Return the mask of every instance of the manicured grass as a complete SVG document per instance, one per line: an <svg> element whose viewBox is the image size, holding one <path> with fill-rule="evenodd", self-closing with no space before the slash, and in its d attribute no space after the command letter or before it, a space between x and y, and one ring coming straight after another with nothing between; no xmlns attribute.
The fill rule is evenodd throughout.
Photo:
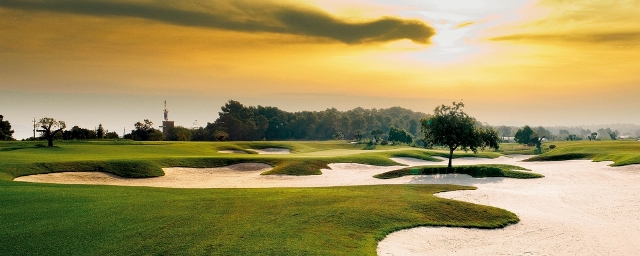
<svg viewBox="0 0 640 256"><path fill-rule="evenodd" d="M552 161L573 160L590 159L594 161L613 161L612 166L620 166L634 164L640 164L640 142L634 141L628 141L618 140L616 141L607 140L603 141L589 141L567 142L560 142L546 143L545 146L552 144L556 145L555 149L550 150L546 149L544 153L525 160L526 161Z"/></svg>
<svg viewBox="0 0 640 256"><path fill-rule="evenodd" d="M175 189L132 187L42 184L0 181L0 251L2 255L206 255L376 255L377 242L393 231L416 226L447 226L485 228L497 228L519 221L514 214L501 209L439 198L431 195L438 192L474 188L454 185L408 185L313 188L249 189Z"/></svg>
<svg viewBox="0 0 640 256"><path fill-rule="evenodd" d="M521 144L515 143L502 143L497 151L498 152L502 154L509 155L534 155L535 153L536 147L534 146L529 146ZM548 144L552 144L554 143L550 143Z"/></svg>
<svg viewBox="0 0 640 256"><path fill-rule="evenodd" d="M519 170L531 171L529 170L518 166L498 164L486 164L484 165L453 166L453 168L447 168L447 166L425 166L409 167L398 170L391 171L376 175L374 177L382 179L388 179L411 175L422 175L445 174L453 173L466 174L476 178L493 177L503 177L524 179L545 177L540 174L529 172L524 172Z"/></svg>
<svg viewBox="0 0 640 256"><path fill-rule="evenodd" d="M428 150L403 146L377 146L375 150L363 150L366 145L348 143L341 141L317 142L146 142L124 141L60 141L52 148L35 146L39 142L0 142L0 180L11 180L16 177L25 175L67 171L103 171L126 177L152 177L164 175L161 168L168 167L218 167L238 163L253 162L270 164L275 168L264 174L311 175L321 174L320 169L327 168L328 163L357 163L385 166L400 165L388 158L393 157L410 157L432 161L439 161L432 156L448 156L445 151ZM286 148L291 150L293 154L281 155L258 155L248 149L256 149L271 148ZM475 156L480 157L496 157L500 154L493 152L482 152L476 155L471 153L456 152L455 157ZM217 153L221 150L239 150L253 154L230 154Z"/></svg>

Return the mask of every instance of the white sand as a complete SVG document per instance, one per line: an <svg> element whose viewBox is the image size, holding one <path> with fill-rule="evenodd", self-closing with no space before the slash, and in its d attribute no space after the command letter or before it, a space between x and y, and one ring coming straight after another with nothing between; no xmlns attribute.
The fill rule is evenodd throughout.
<svg viewBox="0 0 640 256"><path fill-rule="evenodd" d="M246 154L248 153L240 150L221 150L219 151L218 152L218 153L233 154Z"/></svg>
<svg viewBox="0 0 640 256"><path fill-rule="evenodd" d="M378 255L640 255L640 166L608 167L606 163L595 163L587 161L541 162L534 163L516 162L502 160L496 161L485 161L515 164L529 168L538 173L544 174L546 178L530 180L504 179L499 181L473 184L479 190L471 191L456 191L437 194L442 197L498 207L514 212L522 220L517 224L495 230L485 230L460 228L426 227L410 229L392 233L379 243ZM466 181L458 183L467 185Z"/></svg>
<svg viewBox="0 0 640 256"><path fill-rule="evenodd" d="M249 150L257 152L259 154L289 154L291 153L290 149L282 148L265 148L263 149L247 149Z"/></svg>
<svg viewBox="0 0 640 256"><path fill-rule="evenodd" d="M323 175L305 176L259 175L272 167L262 164L242 164L221 168L166 168L164 177L137 179L128 179L102 173L59 173L18 177L15 181L87 184L104 184L134 186L201 188L305 187L341 186L377 184L455 184L476 186L479 190L446 192L437 196L499 207L516 213L521 220L518 224L495 230L434 227L415 228L392 233L378 245L379 255L638 255L640 248L640 166L608 167L609 162L595 163L588 161L540 162L517 162L525 157L519 156L513 158L483 159L471 158L455 159L454 164L498 163L519 165L545 175L545 178L525 180L498 178L475 179L467 175L408 176L383 181L371 177L376 174L399 168L340 163L330 165L331 170L322 170ZM398 162L409 165L444 164L404 158L393 158Z"/></svg>
<svg viewBox="0 0 640 256"><path fill-rule="evenodd" d="M359 164L341 163L329 165L331 169L322 169L322 175L299 176L279 175L259 175L273 167L268 165L252 163L245 163L219 168L164 168L165 175L161 177L147 178L125 178L106 173L94 172L64 172L25 176L14 179L16 181L70 184L95 184L129 186L139 186L185 188L258 188L281 187L318 187L378 184L398 184L413 183L409 177L404 177L397 179L383 180L372 178L373 175L401 168L405 166L393 166L383 167ZM435 163L409 158L392 158L397 162L414 166ZM448 176L444 175L439 177L434 176L429 183L441 183L441 179ZM468 177L467 175L457 175Z"/></svg>

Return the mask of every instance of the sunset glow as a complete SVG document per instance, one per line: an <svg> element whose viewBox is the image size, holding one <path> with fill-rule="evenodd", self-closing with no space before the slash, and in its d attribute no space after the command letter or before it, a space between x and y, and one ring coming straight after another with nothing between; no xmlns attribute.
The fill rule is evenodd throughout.
<svg viewBox="0 0 640 256"><path fill-rule="evenodd" d="M90 127L101 122L115 130L146 118L159 120L161 100L166 99L175 110L177 122L188 127L195 119L212 122L224 101L234 99L250 105L271 105L292 111L358 107L373 108L400 106L429 113L436 105L464 99L470 113L482 121L497 124L563 125L609 123L640 123L640 49L640 0L600 1L525 0L479 1L354 0L346 1L143 1L131 0L109 1L59 1L9 0L0 2L0 97L2 114L16 125L28 128L32 117L53 116ZM91 108L113 118L109 120L91 115L86 100L104 98L103 104Z"/></svg>

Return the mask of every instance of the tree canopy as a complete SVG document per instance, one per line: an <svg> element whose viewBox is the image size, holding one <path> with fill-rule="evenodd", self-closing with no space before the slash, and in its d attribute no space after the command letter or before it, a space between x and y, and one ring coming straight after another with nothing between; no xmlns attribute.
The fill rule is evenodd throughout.
<svg viewBox="0 0 640 256"><path fill-rule="evenodd" d="M135 130L132 130L130 134L126 134L125 137L126 139L130 139L142 141L160 141L164 139L164 136L162 132L154 128L153 127L153 122L145 118L144 122L137 122L134 124Z"/></svg>
<svg viewBox="0 0 640 256"><path fill-rule="evenodd" d="M537 134L527 125L526 124L523 128L518 130L515 135L515 141L518 143L523 144L527 144L531 143L533 138L537 138Z"/></svg>
<svg viewBox="0 0 640 256"><path fill-rule="evenodd" d="M394 143L403 143L410 144L413 140L412 136L406 131L402 129L394 128L396 127L391 127L389 132L388 135L388 140Z"/></svg>
<svg viewBox="0 0 640 256"><path fill-rule="evenodd" d="M37 131L41 132L43 137L47 139L49 147L53 147L53 141L55 137L59 132L63 131L66 127L66 123L63 121L58 121L53 118L52 118L44 117L46 118L41 118L37 125L39 125L41 129Z"/></svg>
<svg viewBox="0 0 640 256"><path fill-rule="evenodd" d="M448 168L452 168L452 159L454 150L459 148L466 151L471 150L476 154L478 148L490 147L495 149L499 148L500 139L497 131L490 127L485 129L478 126L475 118L468 116L463 110L464 104L453 102L452 106L441 105L435 108L432 116L421 120L422 127L422 131L424 135L424 141L430 145L434 144L448 146L450 150Z"/></svg>
<svg viewBox="0 0 640 256"><path fill-rule="evenodd" d="M0 141L13 140L14 140L13 136L14 130L11 129L11 123L10 125L9 121L3 120L4 116L2 115L0 115Z"/></svg>
<svg viewBox="0 0 640 256"><path fill-rule="evenodd" d="M218 131L227 132L229 140L303 140L362 139L366 136L371 136L375 140L379 142L392 126L407 131L413 136L419 136L418 120L427 117L427 114L421 113L398 107L394 107L386 109L369 109L357 108L346 111L339 111L334 108L318 111L287 112L276 107L254 106L246 106L237 101L230 100L222 107L217 119L213 123L209 123L202 131L194 132L194 140L214 140L213 133Z"/></svg>

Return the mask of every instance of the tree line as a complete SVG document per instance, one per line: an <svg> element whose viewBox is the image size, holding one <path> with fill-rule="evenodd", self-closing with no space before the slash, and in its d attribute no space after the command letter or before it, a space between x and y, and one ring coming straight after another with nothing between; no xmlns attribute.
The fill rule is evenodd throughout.
<svg viewBox="0 0 640 256"><path fill-rule="evenodd" d="M398 107L383 109L364 109L360 107L343 112L333 108L322 111L310 111L288 112L275 107L265 106L246 106L237 101L231 100L223 105L215 120L204 127L189 128L178 126L169 129L167 134L153 127L153 122L147 119L136 123L130 133L124 134L122 138L143 141L169 140L174 141L221 141L225 140L238 141L273 140L351 140L360 141L366 139L371 143L400 143L429 146L429 142L425 138L422 121L432 116L424 113ZM577 135L574 130L559 129L559 133L554 133L542 126L532 127L527 125L523 127L507 126L498 126L492 127L504 142L512 141L539 146L543 139L549 140L614 139L619 138L619 132L606 128L594 132L582 129ZM104 131L101 123L96 129L87 129L75 126L66 131L66 123L50 118L42 118L38 124L41 139L52 140L59 139L68 140L115 139L121 137L115 132ZM0 116L0 140L13 140L11 125ZM489 125L474 120L475 126L487 129Z"/></svg>
<svg viewBox="0 0 640 256"><path fill-rule="evenodd" d="M357 108L346 111L340 111L334 108L318 111L287 112L276 107L254 106L246 106L237 101L229 100L222 108L214 122L208 122L206 127L202 127L190 129L178 126L170 130L166 139L173 140L213 141L220 140L242 141L257 140L330 140L334 139L359 140L367 138L380 141L389 139L389 133L393 127L392 140L397 138L405 143L410 140L406 136L418 137L420 133L420 125L419 120L428 116L427 114L398 107L394 107L386 109L369 109ZM407 134L400 135L401 131Z"/></svg>
<svg viewBox="0 0 640 256"><path fill-rule="evenodd" d="M523 144L528 144L535 138L543 138L547 140L553 140L557 141L562 140L572 141L581 140L601 140L605 139L617 140L620 136L620 132L617 130L613 130L608 127L592 131L589 129L576 128L570 129L558 129L555 133L546 128L541 126L533 127L526 125L522 127L508 126L505 125L493 127L497 130L503 141L514 141Z"/></svg>

